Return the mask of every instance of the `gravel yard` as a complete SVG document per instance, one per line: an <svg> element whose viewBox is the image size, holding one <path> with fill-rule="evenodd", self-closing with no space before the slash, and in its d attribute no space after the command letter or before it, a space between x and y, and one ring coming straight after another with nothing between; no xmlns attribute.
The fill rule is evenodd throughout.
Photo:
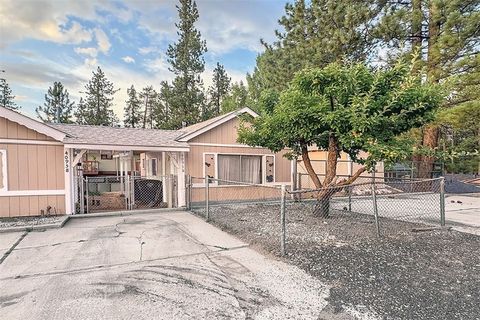
<svg viewBox="0 0 480 320"><path fill-rule="evenodd" d="M23 227L27 227L41 225L45 225L58 223L65 219L65 216L50 216L46 217L26 217L4 218L0 218L0 228Z"/></svg>
<svg viewBox="0 0 480 320"><path fill-rule="evenodd" d="M311 216L309 207L290 204L287 209L287 260L332 286L328 306L335 312L345 311L352 307L366 310L380 319L480 319L480 237L449 230L435 230L412 232L426 225L380 218L382 236L379 240L376 236L373 216L336 211L326 220ZM238 205L232 206L211 206L210 213L212 223L265 251L279 255L280 223L278 205ZM197 214L204 216L202 210L196 210Z"/></svg>

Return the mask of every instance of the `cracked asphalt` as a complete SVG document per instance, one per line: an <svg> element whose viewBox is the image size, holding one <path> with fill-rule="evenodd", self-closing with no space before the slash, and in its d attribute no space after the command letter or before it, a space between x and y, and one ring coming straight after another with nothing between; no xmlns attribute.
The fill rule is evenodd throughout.
<svg viewBox="0 0 480 320"><path fill-rule="evenodd" d="M63 228L39 232L0 234L0 253L4 258L0 265L0 314L2 319L310 319L329 318L329 310L325 309L330 288L300 269L254 251L243 242L221 231L189 213L177 211L117 217L99 217L70 220ZM341 319L353 319L347 314Z"/></svg>

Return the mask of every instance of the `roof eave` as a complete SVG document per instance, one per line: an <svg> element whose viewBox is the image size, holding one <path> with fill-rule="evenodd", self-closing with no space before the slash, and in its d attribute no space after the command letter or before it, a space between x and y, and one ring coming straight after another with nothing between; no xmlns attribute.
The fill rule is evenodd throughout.
<svg viewBox="0 0 480 320"><path fill-rule="evenodd" d="M233 119L238 116L242 114L247 113L254 117L258 117L259 115L251 109L247 107L243 108L229 114L224 117L219 119L216 121L194 131L180 136L180 137L176 138L176 141L181 142L187 142L192 139L218 126Z"/></svg>
<svg viewBox="0 0 480 320"><path fill-rule="evenodd" d="M53 128L44 123L40 122L29 117L21 114L18 112L2 107L0 107L0 117L4 117L9 120L20 124L28 128L38 132L46 135L58 141L63 142L63 140L67 135L63 132Z"/></svg>

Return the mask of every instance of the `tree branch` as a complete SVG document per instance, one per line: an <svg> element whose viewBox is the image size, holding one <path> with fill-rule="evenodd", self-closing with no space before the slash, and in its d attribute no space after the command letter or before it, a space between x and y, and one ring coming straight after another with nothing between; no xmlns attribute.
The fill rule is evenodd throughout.
<svg viewBox="0 0 480 320"><path fill-rule="evenodd" d="M322 188L322 184L314 170L309 157L308 149L306 145L302 145L302 158L304 162L306 170L313 182L316 188L318 189Z"/></svg>
<svg viewBox="0 0 480 320"><path fill-rule="evenodd" d="M358 169L353 176L348 179L342 181L337 184L337 186L342 186L350 184L354 182L362 173L366 171L367 168L366 167L362 167Z"/></svg>

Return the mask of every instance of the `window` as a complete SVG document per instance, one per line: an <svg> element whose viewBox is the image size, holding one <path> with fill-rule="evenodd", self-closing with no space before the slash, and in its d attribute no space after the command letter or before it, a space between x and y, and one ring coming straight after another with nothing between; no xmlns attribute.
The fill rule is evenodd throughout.
<svg viewBox="0 0 480 320"><path fill-rule="evenodd" d="M0 190L7 190L7 165L6 154L6 150L0 150Z"/></svg>
<svg viewBox="0 0 480 320"><path fill-rule="evenodd" d="M234 181L259 184L262 183L262 156L240 155L218 155L218 179L223 180ZM219 181L220 185L231 184L231 183Z"/></svg>

